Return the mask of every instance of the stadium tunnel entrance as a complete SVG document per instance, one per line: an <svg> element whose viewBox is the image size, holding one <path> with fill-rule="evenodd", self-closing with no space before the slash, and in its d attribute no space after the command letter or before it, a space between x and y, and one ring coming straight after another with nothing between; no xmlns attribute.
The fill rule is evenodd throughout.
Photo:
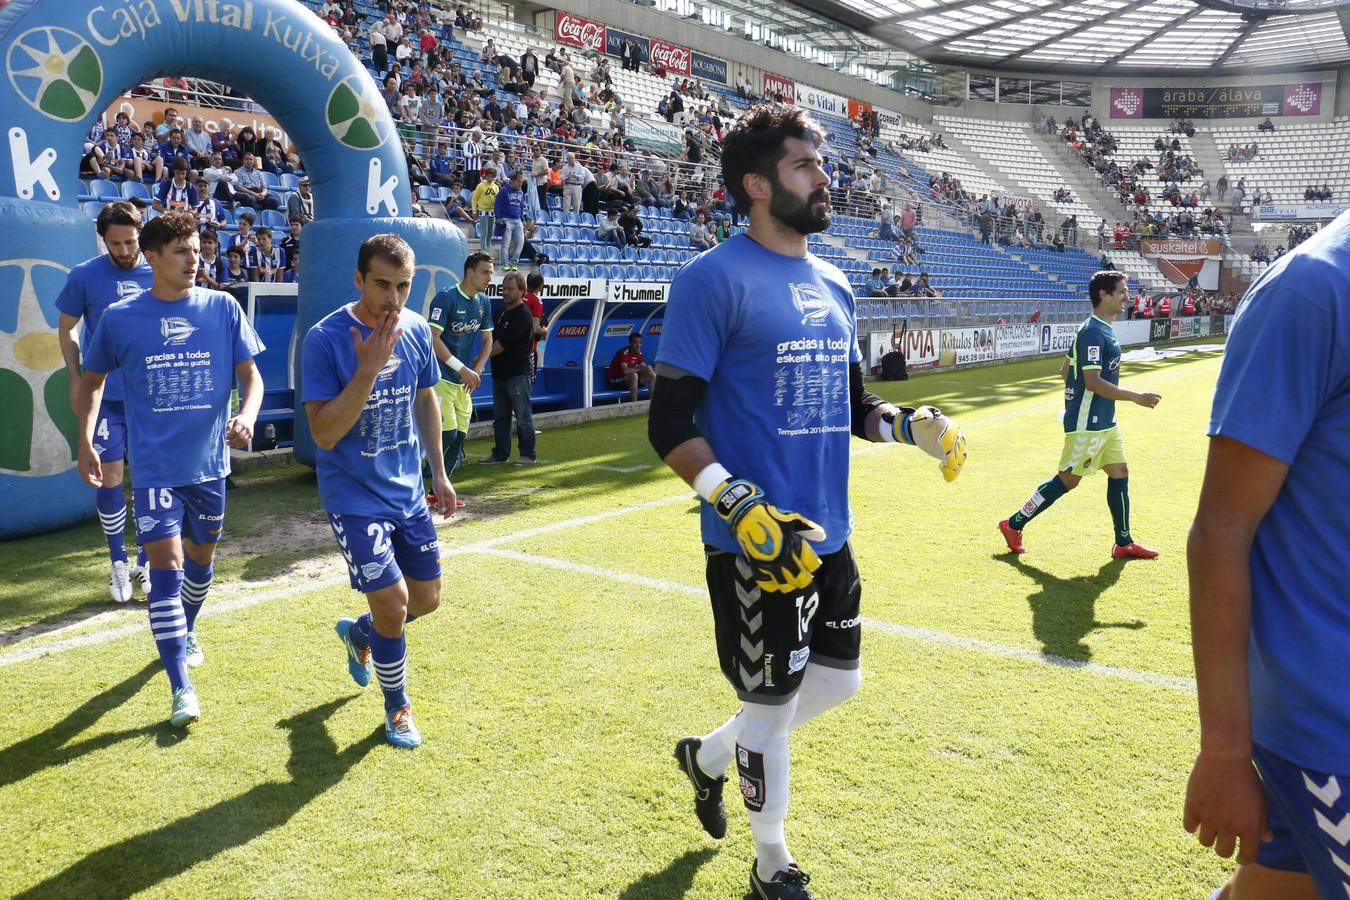
<svg viewBox="0 0 1350 900"><path fill-rule="evenodd" d="M318 219L305 227L296 328L298 334L354 295L352 278L358 245L373 233L394 232L409 240L420 261L409 305L420 312L437 288L457 281L467 249L462 234L445 220L414 219L408 172L394 124L372 79L330 27L296 0L15 0L0 8L0 40L7 75L0 91L0 379L0 539L53 531L94 515L94 494L76 473L77 423L68 403L69 385L56 336L56 299L71 268L98 252L93 227L78 205L77 165L86 133L124 89L163 75L192 75L233 85L268 110L290 135L311 178ZM314 446L303 415L296 417L295 457L312 465ZM298 387L298 357L292 371Z"/></svg>

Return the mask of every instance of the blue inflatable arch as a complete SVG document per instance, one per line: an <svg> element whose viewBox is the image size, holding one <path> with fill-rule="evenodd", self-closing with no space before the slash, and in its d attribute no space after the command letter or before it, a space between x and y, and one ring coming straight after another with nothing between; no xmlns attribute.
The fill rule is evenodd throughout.
<svg viewBox="0 0 1350 900"><path fill-rule="evenodd" d="M371 233L396 232L409 240L418 256L419 272L410 304L420 311L435 287L456 281L466 252L461 232L443 220L413 219L407 169L394 124L369 74L327 24L295 0L14 0L0 10L0 46L6 74L0 87L0 347L0 539L52 530L94 515L94 497L75 472L76 423L68 404L69 388L56 337L56 298L71 267L97 253L93 227L78 207L77 168L87 130L122 91L157 76L186 74L231 84L264 106L287 130L311 176L318 220L305 227L297 328L304 329L353 296L355 250ZM302 414L296 422L296 456L312 464L314 450Z"/></svg>

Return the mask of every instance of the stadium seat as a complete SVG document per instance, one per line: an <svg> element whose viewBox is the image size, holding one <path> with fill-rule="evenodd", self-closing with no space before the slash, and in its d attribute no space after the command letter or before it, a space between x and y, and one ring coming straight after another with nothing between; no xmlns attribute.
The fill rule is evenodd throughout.
<svg viewBox="0 0 1350 900"><path fill-rule="evenodd" d="M622 255L618 247L611 245L604 245L600 248L602 254L600 258L606 261L617 261L622 259Z"/></svg>
<svg viewBox="0 0 1350 900"><path fill-rule="evenodd" d="M540 274L545 278L552 278L561 277L558 272L558 267L550 263L539 267Z"/></svg>
<svg viewBox="0 0 1350 900"><path fill-rule="evenodd" d="M429 185L419 185L417 191L418 199L425 201L435 201L439 199L437 189Z"/></svg>
<svg viewBox="0 0 1350 900"><path fill-rule="evenodd" d="M576 260L576 249L573 244L566 243L558 244L556 253L551 257L560 262L571 262Z"/></svg>
<svg viewBox="0 0 1350 900"><path fill-rule="evenodd" d="M258 223L259 227L268 227L274 229L289 230L289 219L284 213L274 210L269 209L261 212Z"/></svg>
<svg viewBox="0 0 1350 900"><path fill-rule="evenodd" d="M89 200L80 202L81 211L92 220L96 220L104 204L103 202L96 200Z"/></svg>
<svg viewBox="0 0 1350 900"><path fill-rule="evenodd" d="M574 244L578 244L583 240L579 230L575 227L569 224L564 230L563 240Z"/></svg>
<svg viewBox="0 0 1350 900"><path fill-rule="evenodd" d="M122 198L117 185L111 181L103 179L94 179L88 185L85 191L80 197L80 201L97 200L107 202Z"/></svg>
<svg viewBox="0 0 1350 900"><path fill-rule="evenodd" d="M598 222L596 216L588 212L584 212L579 215L580 224L594 227L598 225Z"/></svg>
<svg viewBox="0 0 1350 900"><path fill-rule="evenodd" d="M280 190L282 185L278 175L266 170L260 170L264 183L269 190Z"/></svg>
<svg viewBox="0 0 1350 900"><path fill-rule="evenodd" d="M300 179L298 175L291 173L286 173L278 176L281 188L288 191L298 191Z"/></svg>
<svg viewBox="0 0 1350 900"><path fill-rule="evenodd" d="M655 267L650 264L644 264L640 267L639 276L639 280L650 281L654 281L658 280L658 274Z"/></svg>
<svg viewBox="0 0 1350 900"><path fill-rule="evenodd" d="M137 181L122 182L120 195L120 199L132 200L138 198L148 201L152 200L150 190L144 183Z"/></svg>
<svg viewBox="0 0 1350 900"><path fill-rule="evenodd" d="M577 269L573 265L567 264L558 266L558 273L557 277L564 278L578 278Z"/></svg>

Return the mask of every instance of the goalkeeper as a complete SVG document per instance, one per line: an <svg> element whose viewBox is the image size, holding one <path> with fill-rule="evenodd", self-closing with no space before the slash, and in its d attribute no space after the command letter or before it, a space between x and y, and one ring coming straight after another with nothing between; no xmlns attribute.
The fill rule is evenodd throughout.
<svg viewBox="0 0 1350 900"><path fill-rule="evenodd" d="M702 535L720 667L742 703L741 710L710 734L679 740L674 755L695 790L695 809L703 828L716 839L725 835L724 775L734 759L758 854L749 876L752 895L765 898L810 898L809 880L787 848L783 829L788 802L790 730L842 702L860 689L860 578L848 540L852 521L847 499L850 433L866 439L917 445L932 456L947 482L957 477L965 460L965 442L958 428L933 407L898 409L864 390L851 287L839 269L807 252L807 235L825 230L830 224L828 182L817 151L824 134L803 110L789 106L758 106L743 116L725 140L721 166L728 189L750 220L749 233L732 237L682 268L672 283L657 361L657 382L649 417L649 439L661 458L702 496Z"/></svg>

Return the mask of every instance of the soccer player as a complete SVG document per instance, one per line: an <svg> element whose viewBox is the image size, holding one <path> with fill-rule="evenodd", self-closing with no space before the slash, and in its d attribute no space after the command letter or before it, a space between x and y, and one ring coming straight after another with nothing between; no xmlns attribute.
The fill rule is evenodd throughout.
<svg viewBox="0 0 1350 900"><path fill-rule="evenodd" d="M154 275L151 289L107 308L86 352L79 397L80 434L79 467L84 480L96 488L105 486L102 464L95 446L98 411L108 373L121 371L133 469L133 501L139 535L150 559L149 613L151 629L172 688L171 724L180 728L200 719L200 705L186 667L205 661L194 625L212 580L214 551L222 535L230 461L227 445L243 447L250 441L263 393L263 382L253 358L265 348L231 295L195 286L200 248L196 217L189 212L173 211L148 222L142 232L140 245ZM242 405L236 416L230 417L231 391L237 375Z"/></svg>
<svg viewBox="0 0 1350 900"><path fill-rule="evenodd" d="M681 269L672 284L649 420L649 439L661 458L702 497L702 534L720 667L742 704L739 712L703 738L686 737L676 744L675 756L695 791L695 811L706 832L717 839L725 835L724 773L734 758L758 854L749 876L753 894L765 898L810 898L809 878L796 864L783 836L789 789L789 731L847 699L860 688L860 578L848 540L851 527L848 493L850 433L868 440L916 444L935 457L948 482L958 476L966 458L965 441L958 428L935 408L899 409L864 390L852 289L839 269L807 252L807 236L830 225L828 183L819 151L825 133L801 108L764 104L744 113L723 144L722 171L729 191L751 220L747 235L734 236Z"/></svg>
<svg viewBox="0 0 1350 900"><path fill-rule="evenodd" d="M440 603L441 575L438 540L423 488L421 462L424 449L432 472L437 509L445 515L454 514L456 496L442 464L439 402L433 387L441 380L426 319L405 307L414 275L413 249L398 235L380 234L365 241L359 251L354 281L359 299L332 312L309 329L302 348L302 401L318 451L316 465L321 500L346 561L352 588L365 593L370 611L337 621L337 631L346 648L349 673L360 687L369 684L372 663L384 696L386 738L393 746L412 749L421 743L406 690L406 623L433 612Z"/></svg>
<svg viewBox="0 0 1350 900"><path fill-rule="evenodd" d="M1345 582L1350 566L1350 301L1345 282L1350 266L1350 221L1343 215L1271 267L1249 291L1232 327L1213 402L1207 466L1188 546L1191 615L1201 742L1186 792L1184 826L1221 857L1238 856L1233 879L1212 895L1223 900L1350 897L1350 669L1346 665L1350 618Z"/></svg>
<svg viewBox="0 0 1350 900"><path fill-rule="evenodd" d="M1157 393L1132 391L1119 387L1120 346L1110 324L1130 300L1126 274L1108 269L1093 274L1088 289L1094 312L1080 325L1071 348L1060 368L1060 378L1065 379L1065 409L1062 419L1065 435L1058 473L1039 485L1019 511L997 524L1012 554L1024 553L1022 532L1026 524L1079 484L1082 478L1102 468L1108 474L1107 500L1114 527L1115 541L1111 551L1113 559L1153 559L1160 554L1133 541L1129 523L1128 468L1115 413L1115 401L1129 401L1152 410L1162 398Z"/></svg>
<svg viewBox="0 0 1350 900"><path fill-rule="evenodd" d="M436 388L441 406L442 426L445 430L444 455L446 470L452 478L462 464L463 450L472 413L471 392L478 387L491 353L493 327L490 302L485 292L493 277L493 263L489 254L477 250L465 258L463 279L453 288L438 292L430 304L427 319L433 333L433 348L440 365L441 379ZM478 353L471 363L467 362L475 338L481 331L483 335Z"/></svg>
<svg viewBox="0 0 1350 900"><path fill-rule="evenodd" d="M112 304L135 295L150 287L154 278L139 249L141 217L135 206L126 201L116 201L101 208L95 227L108 251L73 268L56 302L59 315L58 341L70 381L70 404L78 415L78 399L82 375L80 363L81 350L87 353L104 311ZM96 487L96 506L109 550L111 569L109 583L112 599L122 604L133 597L132 575L139 581L143 595L149 596L149 571L143 548L138 551L136 566L131 568L125 544L126 505L123 484L127 439L121 374L114 372L107 378L94 426L94 449L102 464L102 486ZM84 320L83 343L75 333L80 320Z"/></svg>

